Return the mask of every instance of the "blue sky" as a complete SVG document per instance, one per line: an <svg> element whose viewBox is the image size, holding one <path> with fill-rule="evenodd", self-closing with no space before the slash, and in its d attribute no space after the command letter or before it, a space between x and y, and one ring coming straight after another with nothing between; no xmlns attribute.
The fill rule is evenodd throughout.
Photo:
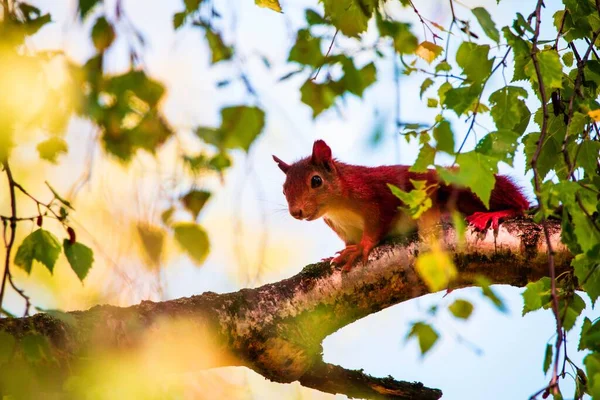
<svg viewBox="0 0 600 400"><path fill-rule="evenodd" d="M331 145L335 157L350 163L373 165L398 163L411 164L417 157L417 144L394 140L392 124L395 106L392 62L378 64L378 82L360 99L348 97L338 113L330 109L313 122L310 108L300 102L298 89L306 75L278 84L277 79L295 67L285 63L293 39L288 28L302 25L305 5L320 8L316 1L281 1L285 14L278 14L255 6L251 0L234 0L214 3L224 17L222 27L226 41L236 40L246 60L244 66L257 90L261 104L268 112L267 127L248 155L236 154L234 167L222 185L217 179L208 179L199 183L218 191L201 219L213 240L213 247L206 265L199 269L183 257L176 258L162 274L166 298L178 298L208 291L225 292L278 280L295 274L305 265L332 254L344 245L321 221L308 223L295 220L288 215L281 187L284 177L269 156L275 154L289 162L309 154L314 139L323 138ZM380 376L391 375L397 379L423 382L426 386L442 388L447 399L524 399L542 387L547 380L541 371L546 342L552 339L554 321L550 312L535 312L521 318L521 289L502 286L497 288L510 309L508 315L500 314L474 289L457 290L443 300L440 295L432 295L389 308L346 327L325 340L324 347L326 361ZM238 83L219 91L214 84L235 70L225 65L209 67L207 46L200 30L186 27L176 33L172 32L171 16L184 7L179 1L124 0L125 10L148 40L144 64L151 75L166 83L168 92L163 108L174 127L184 133L196 125L217 125L220 106L252 102ZM93 53L89 40L82 32L89 30L90 20L81 28L74 19L75 1L51 5L55 22L32 41L35 48L64 47L75 60L83 61ZM475 304L475 312L468 322L457 321L443 313L431 321L443 338L425 358L421 357L415 342L404 342L410 322L428 318L426 311L431 304L450 304L454 298L467 298ZM418 99L418 91L424 75L413 75L401 79L400 118L413 122L432 122L437 112ZM528 16L535 2L504 0L500 2L471 0L456 8L464 16L468 16L468 7L487 6L498 27L509 24L516 11ZM422 1L417 4L421 13L439 24L448 25L449 13L447 1ZM121 40L108 55L107 71L118 72L127 68L128 62L125 43ZM501 172L513 176L533 199L529 177L524 174L524 156L519 151L514 169L501 164ZM369 147L368 140L376 123L375 109L385 120L385 136L378 148ZM580 362L584 355L576 352L581 319L569 336L569 357ZM557 0L547 0L542 19L549 27L553 12L562 5ZM461 141L468 128L464 121L450 117L457 142ZM274 384L265 386L254 398L281 398ZM256 267L263 233L267 235L265 263ZM230 251L238 243L247 262L240 265ZM416 22L410 10L390 10L405 20ZM265 69L255 52L265 54L273 64L272 70ZM503 82L499 74L489 82L490 92ZM483 116L478 120L482 125L493 128L490 118ZM556 37L552 28L541 33L543 39ZM598 316L598 311L590 308L588 300L587 316ZM571 385L565 383L565 398L569 398ZM485 129L477 128L478 139L486 133ZM456 38L449 48L452 54L458 42ZM70 130L81 128L82 123L74 123ZM422 36L422 29L417 25L415 32ZM77 144L72 131L68 139ZM37 1L44 10L48 3ZM537 101L530 95L529 106ZM467 149L476 143L469 139ZM450 161L441 157L440 164ZM536 128L531 122L528 131Z"/></svg>

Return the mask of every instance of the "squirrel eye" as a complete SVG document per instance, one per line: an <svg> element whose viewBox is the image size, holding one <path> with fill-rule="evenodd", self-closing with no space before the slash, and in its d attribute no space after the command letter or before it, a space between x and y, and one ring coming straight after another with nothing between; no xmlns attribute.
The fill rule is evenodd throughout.
<svg viewBox="0 0 600 400"><path fill-rule="evenodd" d="M317 175L316 175L311 178L311 187L313 188L317 188L321 186L323 182L321 177Z"/></svg>

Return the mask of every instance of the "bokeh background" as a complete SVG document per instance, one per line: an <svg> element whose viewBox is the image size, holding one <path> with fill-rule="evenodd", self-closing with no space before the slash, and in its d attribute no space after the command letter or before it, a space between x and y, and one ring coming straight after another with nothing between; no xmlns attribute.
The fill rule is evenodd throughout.
<svg viewBox="0 0 600 400"><path fill-rule="evenodd" d="M397 134L394 120L430 124L438 113L417 96L424 75L400 76L400 102L395 97L395 63L378 61L377 82L364 93L364 98L348 97L313 121L311 109L300 101L299 88L307 76L300 74L282 82L278 79L296 68L286 62L296 28L304 25L305 7L320 8L315 0L282 0L283 14L255 6L252 0L213 1L221 16L223 40L236 43L239 59L234 65L210 65L207 43L201 30L188 26L174 32L171 16L182 9L182 1L123 0L124 12L145 38L146 46L142 52L145 72L166 85L167 93L161 108L177 135L154 156L139 153L127 168L106 154L98 143L98 130L90 122L75 118L70 121L66 137L70 150L56 165L38 159L36 146L45 136L37 131L21 134L11 160L17 179L39 198L51 197L43 182L48 181L74 203L76 211L71 217L80 239L95 250L95 263L83 285L62 258L53 273L36 264L30 276L15 268L15 282L30 295L35 306L45 309L76 310L103 303L125 306L147 299L158 301L199 294L205 291L228 292L276 281L297 274L304 265L332 255L344 245L322 221L304 222L290 218L281 188L284 177L271 158L272 153L289 162L308 155L315 139L323 139L332 147L334 156L346 162L365 165L410 164L416 160L418 145ZM497 287L510 312L502 314L474 289L455 291L443 299L439 293L389 308L342 329L324 341L324 360L374 375L419 382L444 390L444 399L525 399L547 383L541 368L546 344L552 338L555 323L551 313L538 311L522 317L521 288ZM267 112L266 128L247 153L234 152L233 167L221 177L214 175L192 176L182 167L179 158L181 150L200 146L191 131L196 125L218 125L221 106L243 103L260 104ZM272 383L244 368L226 368L165 378L168 369L148 369L142 380L162 378L166 392L185 398L270 399L328 399L336 397L298 386ZM210 256L202 266L195 265L172 241L166 240L160 264L151 261L145 252L139 229L159 225L161 211L191 187L210 189L214 194L199 218L211 238ZM62 50L75 62L84 62L95 52L89 37L93 17L82 24L76 16L76 0L30 2L53 15L53 21L26 43L30 50ZM107 359L96 395L104 397L109 389L123 398L144 396L127 377L137 373L134 360ZM498 26L510 25L516 12L528 16L534 3L514 0L490 1L465 0L458 4L459 13L469 13L470 7L485 6ZM404 341L411 321L424 319L430 321L443 336L431 352L422 358L416 341ZM121 25L117 41L106 54L106 73L121 73L129 69L127 29ZM447 305L457 298L465 298L476 304L472 317L465 323L441 312L433 319L426 311L433 305ZM418 3L419 12L440 25L449 25L450 13L447 1L429 0ZM512 175L533 200L530 176L525 175L522 149L517 153L514 169L501 163L500 172ZM243 72L257 91L253 99L239 82L217 89L216 82ZM388 3L389 12L415 25L414 31L423 40L423 32L413 12ZM451 121L457 142L461 142L469 126L455 117ZM479 140L494 123L482 115L474 135ZM577 352L576 334L568 343L569 357L580 364L584 354ZM512 72L511 66L501 75L493 76L487 89L490 94ZM23 302L15 292L7 293L6 308L19 310ZM561 1L547 0L543 18L549 20ZM0 192L0 213L8 209L8 193ZM556 37L551 23L540 35L544 40ZM35 213L35 205L22 201L21 212ZM105 9L109 18L115 2L105 0ZM583 315L599 314L589 304ZM19 229L21 239L34 226ZM53 75L60 81L64 72L57 68ZM466 150L475 146L475 139L466 142ZM572 388L566 382L563 392L570 393ZM581 316L573 332L580 332ZM530 94L528 106L538 101ZM335 46L352 47L350 41ZM450 59L457 48L450 46ZM442 157L438 163L452 163ZM261 59L267 57L270 68Z"/></svg>

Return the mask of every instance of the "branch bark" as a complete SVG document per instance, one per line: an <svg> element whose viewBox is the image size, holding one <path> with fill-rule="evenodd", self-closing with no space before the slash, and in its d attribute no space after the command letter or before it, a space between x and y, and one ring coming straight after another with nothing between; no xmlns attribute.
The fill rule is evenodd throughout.
<svg viewBox="0 0 600 400"><path fill-rule="evenodd" d="M356 320L391 306L430 293L413 268L417 254L427 250L419 239L402 243L386 244L375 249L366 264L356 266L347 274L324 263L308 265L299 274L279 282L252 289L243 289L234 293L218 294L209 292L196 296L157 303L146 301L132 307L97 306L85 311L70 312L68 323L43 313L25 318L0 319L0 331L11 333L18 341L31 332L46 336L56 351L55 357L61 370L66 371L83 354L90 358L90 348L96 353L117 349L136 349L148 333L156 330L157 324L182 319L192 322L202 343L208 343L217 356L207 358L201 367L208 368L229 365L244 365L273 381L285 383L298 380L302 385L326 392L372 399L439 399L443 393L439 390L427 388L423 384L397 381L391 378L378 378L322 362L322 344L324 338ZM468 231L465 246L457 247L454 229L445 227L443 237L446 248L454 253L454 260L461 274L453 288L471 286L475 274L486 275L492 283L523 286L548 274L546 245L541 227L524 217L502 223L497 237L490 231L484 235ZM570 253L560 241L560 224L548 221L557 274L570 270ZM164 339L176 341L177 337Z"/></svg>

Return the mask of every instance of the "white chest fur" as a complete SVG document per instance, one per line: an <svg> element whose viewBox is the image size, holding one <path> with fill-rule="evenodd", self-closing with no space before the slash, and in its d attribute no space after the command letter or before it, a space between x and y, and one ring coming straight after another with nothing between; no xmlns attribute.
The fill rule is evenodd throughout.
<svg viewBox="0 0 600 400"><path fill-rule="evenodd" d="M360 242L364 228L364 221L362 216L350 210L334 210L328 212L324 217L328 220L332 227L345 242L355 244Z"/></svg>

